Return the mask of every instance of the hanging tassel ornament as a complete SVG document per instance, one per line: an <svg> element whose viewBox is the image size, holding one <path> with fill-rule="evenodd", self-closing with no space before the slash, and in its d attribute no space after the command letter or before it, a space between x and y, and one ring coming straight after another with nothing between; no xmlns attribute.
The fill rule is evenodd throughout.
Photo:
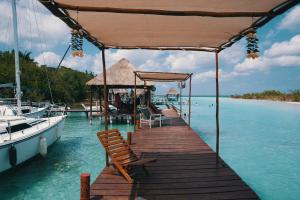
<svg viewBox="0 0 300 200"><path fill-rule="evenodd" d="M82 57L84 56L82 47L83 43L83 34L81 29L72 29L71 32L71 43L72 53L73 57L79 56L77 57Z"/></svg>
<svg viewBox="0 0 300 200"><path fill-rule="evenodd" d="M246 41L247 39L247 57L250 58L254 59L259 57L259 52L258 41L259 41L256 34L256 30L255 29L251 29L248 33L247 36Z"/></svg>

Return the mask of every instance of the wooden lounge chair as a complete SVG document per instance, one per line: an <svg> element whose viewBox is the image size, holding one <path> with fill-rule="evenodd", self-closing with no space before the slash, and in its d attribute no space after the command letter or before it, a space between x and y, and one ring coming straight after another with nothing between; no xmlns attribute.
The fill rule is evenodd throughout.
<svg viewBox="0 0 300 200"><path fill-rule="evenodd" d="M148 174L148 172L145 167L145 164L156 161L156 158L138 158L134 152L133 152L128 144L123 138L118 130L119 129L113 129L111 130L98 132L97 135L101 143L104 147L107 153L111 159L111 161L113 165L125 178L129 183L133 183L133 180L129 174L128 172L132 167L137 166L141 166L145 173Z"/></svg>

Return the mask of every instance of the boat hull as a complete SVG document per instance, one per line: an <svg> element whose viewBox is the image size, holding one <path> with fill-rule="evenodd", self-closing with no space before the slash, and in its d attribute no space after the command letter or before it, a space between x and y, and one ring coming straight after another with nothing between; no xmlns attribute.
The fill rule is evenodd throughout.
<svg viewBox="0 0 300 200"><path fill-rule="evenodd" d="M9 149L13 146L16 148L17 160L16 166L35 156L39 154L40 150L40 140L42 137L46 138L47 143L47 147L48 147L58 140L60 138L62 130L64 126L64 122L65 118L63 116L63 118L53 125L47 129L38 131L36 134L30 136L14 142L0 146L0 172L1 172L5 171L13 167L10 164L9 153Z"/></svg>

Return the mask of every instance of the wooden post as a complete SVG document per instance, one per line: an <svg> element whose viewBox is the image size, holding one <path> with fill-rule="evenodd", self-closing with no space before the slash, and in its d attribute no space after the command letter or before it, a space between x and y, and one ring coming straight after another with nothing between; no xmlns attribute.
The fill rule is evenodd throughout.
<svg viewBox="0 0 300 200"><path fill-rule="evenodd" d="M192 79L192 73L190 76L189 91L189 110L188 121L188 125L190 129L190 125L191 113L191 85L192 81L191 83Z"/></svg>
<svg viewBox="0 0 300 200"><path fill-rule="evenodd" d="M135 81L134 90L134 130L136 130L137 122L137 107L136 103L137 105L136 98L137 98L136 93L136 72L134 72L135 74L134 83Z"/></svg>
<svg viewBox="0 0 300 200"><path fill-rule="evenodd" d="M102 58L103 70L103 74L104 90L104 107L105 123L105 130L108 130L108 97L107 93L108 95L106 80L106 68L105 55L105 51L103 46L102 51ZM109 166L109 160L107 152L106 155L106 166Z"/></svg>
<svg viewBox="0 0 300 200"><path fill-rule="evenodd" d="M146 101L146 81L144 81L144 88L143 89L144 93L143 97L144 95L144 105L147 106Z"/></svg>
<svg viewBox="0 0 300 200"><path fill-rule="evenodd" d="M182 82L180 82L180 119L182 116Z"/></svg>
<svg viewBox="0 0 300 200"><path fill-rule="evenodd" d="M130 146L132 142L132 132L127 132L127 142Z"/></svg>
<svg viewBox="0 0 300 200"><path fill-rule="evenodd" d="M218 63L219 65L218 60L218 49L216 49L216 55L215 53L216 63L216 161L218 165L219 157L219 71L218 73L219 68Z"/></svg>
<svg viewBox="0 0 300 200"><path fill-rule="evenodd" d="M89 200L90 198L90 174L88 173L82 173L80 177L80 200Z"/></svg>
<svg viewBox="0 0 300 200"><path fill-rule="evenodd" d="M101 90L101 86L99 86L99 103L100 109L100 113L102 113L102 105L101 107L102 103L102 99L101 97L102 91Z"/></svg>
<svg viewBox="0 0 300 200"><path fill-rule="evenodd" d="M90 86L90 124L92 124L92 86Z"/></svg>

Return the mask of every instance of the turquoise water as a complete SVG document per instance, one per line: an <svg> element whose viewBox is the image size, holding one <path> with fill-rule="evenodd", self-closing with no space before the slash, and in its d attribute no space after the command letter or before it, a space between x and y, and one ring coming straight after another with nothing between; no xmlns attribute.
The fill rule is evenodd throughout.
<svg viewBox="0 0 300 200"><path fill-rule="evenodd" d="M286 200L284 199L296 200L300 200L300 105L293 105L285 103L267 101L245 100L241 100L226 98L221 98L220 103L220 150L222 158L253 188L262 199L277 200ZM210 107L207 105L216 103L214 98L193 98L192 114L191 125L212 148L215 148L215 107Z"/></svg>
<svg viewBox="0 0 300 200"><path fill-rule="evenodd" d="M220 147L222 157L258 194L263 199L291 199L300 200L300 105L294 105L265 101L237 100L226 98L221 98L220 113L220 128L221 132ZM0 199L46 199L79 199L79 177L81 172L90 172L93 181L104 166L104 153L96 137L96 131L103 128L95 119L91 127L84 115L73 115L67 118L62 138L50 148L45 159L37 158L29 162L12 172L0 176ZM209 108L209 104L214 104L214 98L192 97L192 117L191 122L192 126L213 149L215 145L215 106ZM113 125L124 133L132 130L132 126L126 125Z"/></svg>
<svg viewBox="0 0 300 200"><path fill-rule="evenodd" d="M0 200L8 199L19 200L34 200L32 199L54 200L58 199L65 200L79 199L79 186L80 174L83 172L87 172L91 173L91 179L94 180L98 174L104 167L105 161L104 151L100 145L96 133L96 132L104 127L95 118L91 127L88 120L83 113L83 115L77 114L72 114L65 122L65 127L61 139L48 149L48 153L45 159L39 157L29 162L12 172L0 176ZM119 125L114 127L119 128L126 137L126 131L132 131L133 126L127 125Z"/></svg>

